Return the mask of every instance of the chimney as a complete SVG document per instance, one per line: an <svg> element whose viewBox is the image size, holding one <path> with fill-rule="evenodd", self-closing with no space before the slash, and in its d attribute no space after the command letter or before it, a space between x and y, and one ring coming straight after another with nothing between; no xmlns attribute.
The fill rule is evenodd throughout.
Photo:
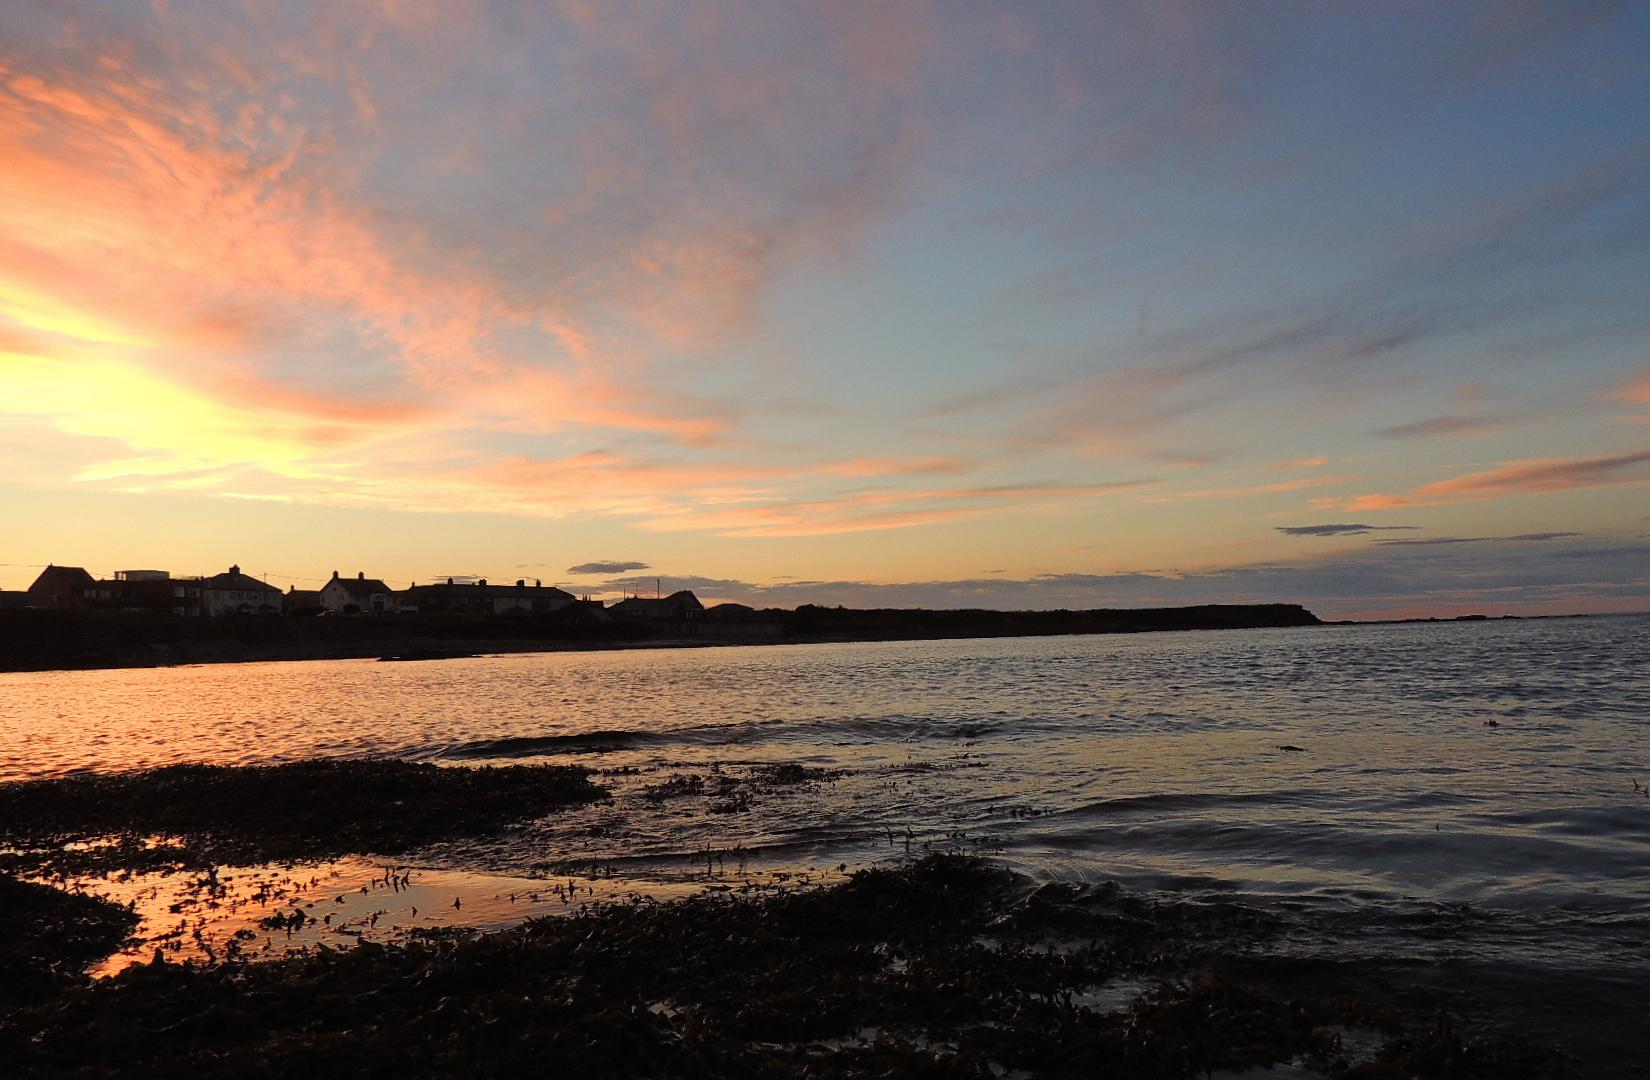
<svg viewBox="0 0 1650 1080"><path fill-rule="evenodd" d="M237 563L237 565L231 565L228 572L232 575L240 575L240 568Z"/></svg>
<svg viewBox="0 0 1650 1080"><path fill-rule="evenodd" d="M483 587L487 587L487 579L483 578L479 580L478 584Z"/></svg>
<svg viewBox="0 0 1650 1080"><path fill-rule="evenodd" d="M358 571L358 581L364 581L364 571Z"/></svg>
<svg viewBox="0 0 1650 1080"><path fill-rule="evenodd" d="M340 576L339 571L335 570L332 573L332 580L338 580Z"/></svg>
<svg viewBox="0 0 1650 1080"><path fill-rule="evenodd" d="M446 584L450 586L454 584L454 580L452 577L448 577L446 583Z"/></svg>
<svg viewBox="0 0 1650 1080"><path fill-rule="evenodd" d="M521 588L525 586L525 582L524 579L518 579L516 582L516 587Z"/></svg>

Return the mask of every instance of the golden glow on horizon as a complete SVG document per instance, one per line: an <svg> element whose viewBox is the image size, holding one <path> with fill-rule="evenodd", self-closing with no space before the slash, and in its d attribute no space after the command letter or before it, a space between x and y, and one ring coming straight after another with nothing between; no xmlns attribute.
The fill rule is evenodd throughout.
<svg viewBox="0 0 1650 1080"><path fill-rule="evenodd" d="M7 393L6 412L39 418L70 434L99 438L114 438L141 454L84 468L74 478L85 483L170 476L236 465L250 465L292 476L304 476L292 467L307 456L308 448L265 423L256 423L204 395L152 375L131 364L102 359L40 358L5 351L0 358Z"/></svg>
<svg viewBox="0 0 1650 1080"><path fill-rule="evenodd" d="M153 341L85 310L61 302L0 278L0 314L25 328L68 337L85 342L143 348L153 345Z"/></svg>

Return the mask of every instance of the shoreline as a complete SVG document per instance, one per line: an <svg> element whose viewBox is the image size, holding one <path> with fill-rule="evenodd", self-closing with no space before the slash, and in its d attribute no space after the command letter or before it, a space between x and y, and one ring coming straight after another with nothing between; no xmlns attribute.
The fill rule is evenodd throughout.
<svg viewBox="0 0 1650 1080"><path fill-rule="evenodd" d="M1148 628L962 633L804 637L736 636L662 638L619 641L524 641L513 639L477 640L458 650L446 639L409 639L350 649L228 649L180 656L174 653L117 660L15 667L0 660L0 675L109 670L135 670L190 666L354 660L412 663L496 656L585 652L602 652L931 641L948 641L1167 633L1224 632L1293 628L1426 625L1468 625L1642 616L1649 613L1636 612L1365 620L1321 620L1315 623L1267 624L1174 628Z"/></svg>
<svg viewBox="0 0 1650 1080"><path fill-rule="evenodd" d="M820 882L770 887L715 883L672 899L604 900L551 876L517 924L481 933L462 920L487 914L449 900L445 920L390 939L334 938L290 955L229 948L196 956L180 950L200 909L245 905L245 917L274 937L342 917L346 894L364 908L432 902L458 885L419 873L417 845L450 829L499 833L521 819L594 797L583 769L477 770L467 779L431 767L356 761L231 769L188 767L0 785L0 843L79 857L113 881L174 860L189 902L171 907L180 926L140 959L95 982L82 973L131 926L127 906L0 876L22 929L0 967L32 978L0 980L14 997L0 1013L0 1056L22 1075L54 1076L112 1067L136 1075L428 1075L563 1072L590 1075L1113 1075L1146 1080L1274 1068L1294 1077L1539 1078L1562 1075L1566 1056L1523 1031L1522 1017L1454 972L1435 972L1383 954L1349 956L1300 944L1289 916L1239 896L1135 893L1112 882L1039 882L975 856L946 853L892 859ZM325 877L325 859L345 851L364 861L387 847L403 853L372 881ZM121 844L63 849L68 837L146 836L158 828L178 835L182 848ZM292 816L218 810L297 789ZM221 861L274 854L291 859L281 880ZM416 820L381 813L394 786L421 806ZM541 778L552 785L531 809L519 797Z"/></svg>
<svg viewBox="0 0 1650 1080"><path fill-rule="evenodd" d="M1300 605L1270 604L1037 612L805 609L760 618L663 625L613 622L577 625L527 620L462 621L412 616L362 616L326 620L283 617L233 617L194 621L111 616L74 616L32 611L0 613L0 673L134 669L208 664L373 659L407 662L505 654L1071 636L1328 626Z"/></svg>

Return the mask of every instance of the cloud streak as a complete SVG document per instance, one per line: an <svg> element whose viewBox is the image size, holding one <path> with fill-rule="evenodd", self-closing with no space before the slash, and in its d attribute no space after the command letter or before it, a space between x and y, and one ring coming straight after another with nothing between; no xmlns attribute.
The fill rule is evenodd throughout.
<svg viewBox="0 0 1650 1080"><path fill-rule="evenodd" d="M1641 467L1650 462L1650 450L1633 453L1587 458L1526 460L1510 462L1496 468L1468 474L1421 486L1408 493L1395 495L1377 494L1357 497L1345 506L1350 511L1450 504L1532 494L1544 494L1650 481L1650 471Z"/></svg>
<svg viewBox="0 0 1650 1080"><path fill-rule="evenodd" d="M1373 432L1375 436L1385 439L1399 439L1445 437L1484 434L1500 426L1500 421L1489 417L1458 415L1445 415L1379 429Z"/></svg>
<svg viewBox="0 0 1650 1080"><path fill-rule="evenodd" d="M1346 535L1359 535L1375 531L1411 530L1419 528L1415 526L1393 525L1382 526L1354 523L1335 523L1303 526L1276 526L1276 531L1292 536L1327 537Z"/></svg>

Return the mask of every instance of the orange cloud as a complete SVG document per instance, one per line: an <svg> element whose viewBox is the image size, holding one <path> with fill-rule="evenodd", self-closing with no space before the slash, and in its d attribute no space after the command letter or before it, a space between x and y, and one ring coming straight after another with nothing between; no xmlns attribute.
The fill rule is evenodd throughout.
<svg viewBox="0 0 1650 1080"><path fill-rule="evenodd" d="M920 458L898 458L860 457L827 464L821 467L824 472L841 477L870 478L900 474L953 474L965 472L972 468L972 463L963 458L951 456L929 456Z"/></svg>
<svg viewBox="0 0 1650 1080"><path fill-rule="evenodd" d="M686 16L670 7L615 16L596 8L521 14L506 27L478 9L419 3L376 12L337 7L294 22L274 8L171 24L165 11L130 24L91 15L73 41L0 49L0 340L36 358L64 346L105 348L102 361L190 395L220 447L229 426L244 423L250 441L276 430L285 468L303 451L351 475L351 497L397 490L405 461L371 457L362 447L414 431L452 447L488 429L536 435L620 431L703 449L727 442L742 421L741 408L685 392L657 372L749 325L759 292L788 261L842 255L845 243L888 205L917 140L899 103L918 90L919 65L937 20L927 7L828 9L796 16L819 24L789 62L726 46L750 15L733 9ZM540 30L603 48L568 48L556 58L599 107L564 116L555 105L524 100L490 125L436 131L443 91L474 81L468 57L493 53L480 45ZM869 459L824 468L840 477L953 471L947 459ZM133 432L113 415L66 408L59 431L124 440ZM437 174L466 177L436 199L421 188ZM491 161L506 144L521 159Z"/></svg>
<svg viewBox="0 0 1650 1080"><path fill-rule="evenodd" d="M1250 485L1177 492L1170 492L1142 497L1145 502L1164 503L1186 500L1232 498L1281 493L1345 483L1355 478L1348 476L1322 476L1257 485Z"/></svg>
<svg viewBox="0 0 1650 1080"><path fill-rule="evenodd" d="M813 499L758 502L752 505L655 517L643 522L641 526L653 531L709 531L727 537L796 537L903 528L949 521L1011 507L1021 508L1048 507L1137 488L1147 481L1125 481L1090 485L1002 485L931 490L866 490Z"/></svg>
<svg viewBox="0 0 1650 1080"><path fill-rule="evenodd" d="M1513 495L1556 492L1620 484L1643 483L1650 477L1636 467L1650 462L1650 450L1629 454L1579 459L1541 459L1509 462L1497 468L1473 473L1422 486L1406 494L1375 494L1363 496L1344 504L1346 511L1372 510L1421 505L1436 505L1492 499Z"/></svg>

